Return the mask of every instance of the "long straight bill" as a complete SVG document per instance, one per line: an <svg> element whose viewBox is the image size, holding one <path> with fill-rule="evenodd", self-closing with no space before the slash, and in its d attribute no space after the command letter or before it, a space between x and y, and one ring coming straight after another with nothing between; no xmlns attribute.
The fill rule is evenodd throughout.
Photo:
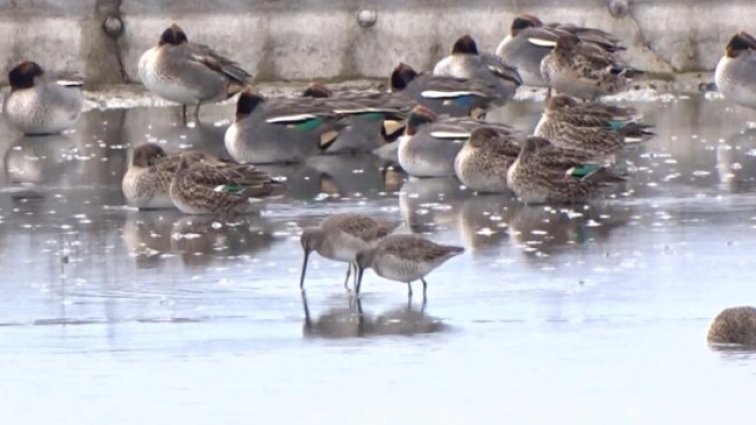
<svg viewBox="0 0 756 425"><path fill-rule="evenodd" d="M308 262L309 252L305 251L304 256L302 268L300 280L300 289L304 290L303 289L305 276Z"/></svg>

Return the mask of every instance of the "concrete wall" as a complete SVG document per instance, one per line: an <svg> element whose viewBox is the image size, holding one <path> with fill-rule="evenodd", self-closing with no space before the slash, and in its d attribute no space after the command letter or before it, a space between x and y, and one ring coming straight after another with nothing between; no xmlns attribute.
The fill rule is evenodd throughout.
<svg viewBox="0 0 756 425"><path fill-rule="evenodd" d="M493 50L505 34L514 15L524 12L536 14L545 21L561 21L598 27L617 34L631 47L626 58L637 67L659 72L712 70L730 36L740 29L756 32L756 0L630 0L497 0L302 0L0 0L0 59L6 70L21 58L35 59L45 68L78 71L92 84L107 84L138 81L136 67L140 54L155 43L163 29L174 21L183 27L191 40L207 44L239 62L260 80L341 79L360 77L385 77L399 60L425 70L445 54L458 36L468 32L477 39L481 48ZM355 15L362 9L374 9L378 18L372 27L359 26ZM103 23L107 20L112 36L105 33Z"/></svg>

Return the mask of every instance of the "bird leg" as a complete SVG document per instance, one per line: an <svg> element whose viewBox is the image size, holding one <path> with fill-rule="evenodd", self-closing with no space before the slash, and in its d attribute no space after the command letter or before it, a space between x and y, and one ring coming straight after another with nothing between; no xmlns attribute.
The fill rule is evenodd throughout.
<svg viewBox="0 0 756 425"><path fill-rule="evenodd" d="M344 287L348 292L352 292L351 291L349 287L349 279L351 274L352 268L352 262L349 262L348 265L348 269L346 275L346 277L344 283ZM356 278L356 273L355 276Z"/></svg>
<svg viewBox="0 0 756 425"><path fill-rule="evenodd" d="M305 317L305 323L307 327L311 327L311 318L306 296L304 291L302 291L301 296L304 311Z"/></svg>
<svg viewBox="0 0 756 425"><path fill-rule="evenodd" d="M411 298L413 294L411 283L412 282L407 282L408 292L408 297L410 297Z"/></svg>
<svg viewBox="0 0 756 425"><path fill-rule="evenodd" d="M365 270L356 263L355 264L355 273L356 277L355 292L356 296L359 297L360 290L364 271Z"/></svg>
<svg viewBox="0 0 756 425"><path fill-rule="evenodd" d="M195 108L194 112L194 116L197 121L199 122L199 114L201 103L198 103Z"/></svg>
<svg viewBox="0 0 756 425"><path fill-rule="evenodd" d="M188 105L184 104L182 106L182 116L184 125L188 124L187 123L187 106Z"/></svg>
<svg viewBox="0 0 756 425"><path fill-rule="evenodd" d="M421 278L421 282L423 283L423 298L424 302L426 300L427 284L427 283L424 278Z"/></svg>

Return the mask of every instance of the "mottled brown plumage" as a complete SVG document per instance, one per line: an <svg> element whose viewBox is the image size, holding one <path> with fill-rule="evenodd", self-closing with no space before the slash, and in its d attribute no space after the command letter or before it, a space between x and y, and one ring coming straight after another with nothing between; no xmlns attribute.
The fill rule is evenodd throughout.
<svg viewBox="0 0 756 425"><path fill-rule="evenodd" d="M438 244L416 235L388 235L373 247L360 252L355 259L358 272L356 291L359 295L363 272L367 268L371 268L380 276L388 279L408 283L408 296L412 295L411 281L421 280L423 284L423 297L426 298L427 284L424 277L429 273L449 259L464 252L461 247Z"/></svg>
<svg viewBox="0 0 756 425"><path fill-rule="evenodd" d="M300 288L303 288L309 255L313 251L328 259L349 263L346 279L343 285L347 287L353 261L358 252L369 248L396 229L402 223L381 221L361 214L344 213L330 216L321 222L319 226L304 229L300 239L304 254L304 258L300 280Z"/></svg>
<svg viewBox="0 0 756 425"><path fill-rule="evenodd" d="M174 204L170 201L169 194L170 184L180 162L179 155L168 156L161 146L153 143L147 143L138 146L134 149L129 167L122 180L122 190L128 205L141 208L171 208ZM203 152L195 151L185 151L183 154L189 166L202 162L223 167L226 163L213 156Z"/></svg>
<svg viewBox="0 0 756 425"><path fill-rule="evenodd" d="M550 53L561 35L574 35L584 42L592 43L608 51L624 50L616 36L595 28L580 27L573 24L556 22L544 24L541 20L532 15L523 14L516 17L511 24L510 32L500 43L496 50L496 54L510 64L516 66L525 84L533 86L540 86L547 85L542 77L540 67L543 58Z"/></svg>
<svg viewBox="0 0 756 425"><path fill-rule="evenodd" d="M727 308L719 313L711 324L707 338L709 343L718 344L736 344L751 347L756 346L756 308L749 306Z"/></svg>
<svg viewBox="0 0 756 425"><path fill-rule="evenodd" d="M577 36L570 34L564 34L559 37L555 47L541 62L541 74L550 87L558 92L585 99L595 99L602 95L614 93L624 89L628 80L641 72L621 64L612 53L592 43L582 42Z"/></svg>
<svg viewBox="0 0 756 425"><path fill-rule="evenodd" d="M181 155L178 167L171 182L169 191L172 202L181 211L188 214L239 213L256 212L259 208L260 198L272 195L282 187L281 183L274 181L265 173L248 164L223 163L219 164L213 164L206 161L191 163L191 155Z"/></svg>
<svg viewBox="0 0 756 425"><path fill-rule="evenodd" d="M455 162L455 172L459 180L470 189L479 192L504 192L508 191L506 176L508 169L518 156L520 149L516 142L516 135L505 135L489 127L483 127L474 130L471 134L469 139L457 155Z"/></svg>
<svg viewBox="0 0 756 425"><path fill-rule="evenodd" d="M593 156L598 158L613 155L624 149L625 145L624 136L617 132L607 128L599 127L586 127L573 124L567 120L553 119L547 119L540 122L535 131L535 135L550 140L556 147L578 151L590 156Z"/></svg>
<svg viewBox="0 0 756 425"><path fill-rule="evenodd" d="M621 177L612 175L601 165L575 161L574 153L556 148L551 146L547 140L537 137L529 137L524 144L519 156L509 169L507 177L508 185L524 203L577 203L586 201L590 195L605 183L624 181Z"/></svg>
<svg viewBox="0 0 756 425"><path fill-rule="evenodd" d="M584 126L609 127L614 122L626 122L635 121L641 117L635 108L629 107L623 107L611 105L599 102L580 102L566 95L554 95L545 102L544 114L564 116L568 119L576 120L576 123L582 121Z"/></svg>

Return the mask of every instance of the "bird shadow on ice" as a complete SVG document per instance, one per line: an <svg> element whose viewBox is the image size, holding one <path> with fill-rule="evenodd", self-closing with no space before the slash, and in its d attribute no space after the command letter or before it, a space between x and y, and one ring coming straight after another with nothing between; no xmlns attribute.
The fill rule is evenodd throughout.
<svg viewBox="0 0 756 425"><path fill-rule="evenodd" d="M303 337L309 338L339 339L373 337L392 335L411 336L443 332L449 329L440 319L431 315L426 312L427 303L423 302L418 306L412 304L411 300L379 313L372 313L363 309L364 300L348 295L341 295L330 298L328 304L334 305L317 314L313 315L307 297L303 292L302 301L304 316L302 327Z"/></svg>

